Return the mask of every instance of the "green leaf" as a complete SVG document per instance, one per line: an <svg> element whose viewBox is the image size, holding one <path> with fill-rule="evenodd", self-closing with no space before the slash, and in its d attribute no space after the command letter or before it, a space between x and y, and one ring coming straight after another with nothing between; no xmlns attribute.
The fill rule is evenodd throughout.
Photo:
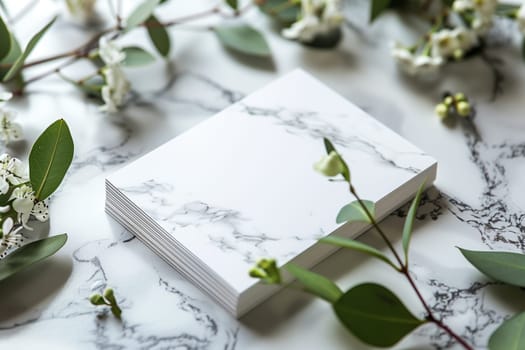
<svg viewBox="0 0 525 350"><path fill-rule="evenodd" d="M155 61L155 57L153 55L141 48L136 46L124 47L123 50L126 56L123 62L124 65L130 67L145 65L149 64Z"/></svg>
<svg viewBox="0 0 525 350"><path fill-rule="evenodd" d="M520 350L525 349L525 312L513 317L503 322L490 337L488 346L490 350Z"/></svg>
<svg viewBox="0 0 525 350"><path fill-rule="evenodd" d="M1 16L0 17L0 61L6 57L9 53L11 49L11 35L7 26L3 20Z"/></svg>
<svg viewBox="0 0 525 350"><path fill-rule="evenodd" d="M148 27L147 25L147 30L150 38L155 47L161 56L167 57L169 54L171 46L170 38L169 34L166 29L158 20L154 15L151 15L147 21Z"/></svg>
<svg viewBox="0 0 525 350"><path fill-rule="evenodd" d="M333 305L335 313L346 328L362 341L373 346L386 347L393 346L405 336L424 323L425 321L416 318L391 291L380 285L372 283L366 283L354 287L348 291Z"/></svg>
<svg viewBox="0 0 525 350"><path fill-rule="evenodd" d="M484 251L473 251L459 248L464 257L475 267L484 274L493 279L499 281L512 285L521 287L525 287L525 254L506 252Z"/></svg>
<svg viewBox="0 0 525 350"><path fill-rule="evenodd" d="M235 25L219 26L213 29L221 43L226 47L235 51L248 55L260 57L270 57L271 53L270 49L264 37L255 29L247 25L243 24L241 25Z"/></svg>
<svg viewBox="0 0 525 350"><path fill-rule="evenodd" d="M226 0L226 2L232 9L237 10L238 8L238 0Z"/></svg>
<svg viewBox="0 0 525 350"><path fill-rule="evenodd" d="M286 268L304 287L306 291L323 299L331 303L335 303L342 295L343 293L335 283L323 276L305 269L293 264L288 264Z"/></svg>
<svg viewBox="0 0 525 350"><path fill-rule="evenodd" d="M130 30L143 23L147 19L151 16L155 8L159 3L160 0L146 0L135 8L128 17L126 21L126 30Z"/></svg>
<svg viewBox="0 0 525 350"><path fill-rule="evenodd" d="M27 58L41 39L48 29L52 26L55 21L57 17L55 17L45 26L36 34L31 38L28 44L23 53L19 56L6 74L3 79L4 82L9 81L17 75L24 64Z"/></svg>
<svg viewBox="0 0 525 350"><path fill-rule="evenodd" d="M67 234L62 234L60 235L54 236L32 242L16 250L8 255L0 261L0 281L2 281L14 274L27 267L41 261L57 252L63 246L67 240Z"/></svg>
<svg viewBox="0 0 525 350"><path fill-rule="evenodd" d="M385 262L390 265L395 269L398 269L391 260L387 258L384 254L375 248L368 245L355 240L336 236L328 236L319 240L319 242L327 244L335 245L340 247L355 250L364 253L377 258Z"/></svg>
<svg viewBox="0 0 525 350"><path fill-rule="evenodd" d="M20 46L18 42L12 33L11 32L10 39L10 51L7 56L0 60L0 64L7 65L12 65L22 53ZM9 69L4 69L0 68L0 79L4 79L3 78L7 73Z"/></svg>
<svg viewBox="0 0 525 350"><path fill-rule="evenodd" d="M363 208L360 203L356 200L342 207L339 212L336 219L336 223L340 224L346 222L364 222L371 223L371 221ZM367 200L363 200L362 202L368 210L372 217L375 217L375 202Z"/></svg>
<svg viewBox="0 0 525 350"><path fill-rule="evenodd" d="M422 194L425 187L424 181L420 186L412 203L410 207L406 218L404 224L403 230L402 241L405 257L405 262L409 261L408 260L408 255L409 247L413 229L413 225L417 210L418 209Z"/></svg>
<svg viewBox="0 0 525 350"><path fill-rule="evenodd" d="M299 3L293 0L267 0L263 1L256 1L257 5L259 6L260 10L277 21L286 26L294 22L299 18L301 7Z"/></svg>
<svg viewBox="0 0 525 350"><path fill-rule="evenodd" d="M370 22L372 22L384 12L390 5L392 0L372 0L371 5L371 9Z"/></svg>
<svg viewBox="0 0 525 350"><path fill-rule="evenodd" d="M60 184L66 173L73 159L74 147L73 141L67 123L62 119L55 122L44 131L35 142L31 150L29 157L29 163L30 181L35 193L35 197L39 200L43 200L50 196L57 188Z"/></svg>

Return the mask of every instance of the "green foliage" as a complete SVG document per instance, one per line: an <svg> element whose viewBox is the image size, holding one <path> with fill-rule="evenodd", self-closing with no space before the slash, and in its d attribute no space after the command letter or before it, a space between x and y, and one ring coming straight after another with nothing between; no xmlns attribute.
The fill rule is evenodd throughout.
<svg viewBox="0 0 525 350"><path fill-rule="evenodd" d="M55 236L46 238L25 245L8 255L0 261L0 281L2 281L25 268L37 263L54 254L64 245L67 240L67 233Z"/></svg>
<svg viewBox="0 0 525 350"><path fill-rule="evenodd" d="M171 46L170 38L169 34L166 29L158 20L154 15L151 15L147 21L148 26L147 27L148 34L152 42L160 55L166 58L169 54Z"/></svg>
<svg viewBox="0 0 525 350"><path fill-rule="evenodd" d="M11 35L7 26L3 20L1 16L0 17L0 61L6 57L9 53L11 49Z"/></svg>
<svg viewBox="0 0 525 350"><path fill-rule="evenodd" d="M482 251L473 251L459 248L464 257L475 267L490 278L512 285L521 287L525 287L525 254L506 252Z"/></svg>
<svg viewBox="0 0 525 350"><path fill-rule="evenodd" d="M277 263L275 259L260 259L256 264L249 272L249 275L254 278L257 278L269 284L280 284L282 280L280 270L277 266Z"/></svg>
<svg viewBox="0 0 525 350"><path fill-rule="evenodd" d="M525 312L513 317L503 322L490 337L489 342L489 350L520 350L525 349Z"/></svg>
<svg viewBox="0 0 525 350"><path fill-rule="evenodd" d="M335 303L342 295L343 293L335 283L323 276L305 269L293 264L290 264L285 267L304 287L306 291L323 299L331 303Z"/></svg>
<svg viewBox="0 0 525 350"><path fill-rule="evenodd" d="M292 0L267 0L263 1L257 1L258 5L261 11L274 19L282 25L287 26L296 21L300 14L301 9L300 4Z"/></svg>
<svg viewBox="0 0 525 350"><path fill-rule="evenodd" d="M159 5L159 0L146 0L139 5L133 10L129 16L126 21L126 30L130 30L136 27L141 24L149 18L152 14L156 6Z"/></svg>
<svg viewBox="0 0 525 350"><path fill-rule="evenodd" d="M335 245L340 247L350 249L364 253L381 260L385 262L397 270L398 269L390 259L386 257L383 253L376 249L368 245L355 240L341 237L333 236L329 236L322 238L319 242L327 244Z"/></svg>
<svg viewBox="0 0 525 350"><path fill-rule="evenodd" d="M405 336L424 323L425 321L416 318L391 291L380 285L371 283L365 283L352 288L343 295L333 306L336 314L345 327L359 339L368 344L380 347L389 347L394 345Z"/></svg>
<svg viewBox="0 0 525 350"><path fill-rule="evenodd" d="M136 46L131 46L123 48L123 52L124 52L126 56L124 62L123 60L123 65L130 67L145 65L149 64L155 61L155 57L153 55L141 48Z"/></svg>
<svg viewBox="0 0 525 350"><path fill-rule="evenodd" d="M370 19L371 23L373 21L383 13L391 4L392 0L372 0L371 3L371 8Z"/></svg>
<svg viewBox="0 0 525 350"><path fill-rule="evenodd" d="M233 10L237 10L238 8L238 0L225 0L228 6L230 6Z"/></svg>
<svg viewBox="0 0 525 350"><path fill-rule="evenodd" d="M23 66L27 58L41 39L48 29L52 26L56 19L55 17L45 26L36 34L31 38L28 44L23 53L16 58L16 60L3 78L4 82L8 81L16 77Z"/></svg>
<svg viewBox="0 0 525 350"><path fill-rule="evenodd" d="M408 254L410 242L413 230L413 225L416 214L421 198L423 192L425 187L425 183L421 184L411 205L404 223L402 239L403 248L405 256L405 262L409 261L408 260Z"/></svg>
<svg viewBox="0 0 525 350"><path fill-rule="evenodd" d="M55 122L51 125L41 134L32 147L29 157L30 182L35 192L35 197L39 200L43 200L50 196L57 188L60 184L66 173L73 159L74 147L73 141L67 123L62 119Z"/></svg>
<svg viewBox="0 0 525 350"><path fill-rule="evenodd" d="M231 25L217 26L214 30L218 38L223 45L228 48L243 54L259 57L267 58L271 56L271 52L266 40L260 32L248 25L244 24L238 25Z"/></svg>
<svg viewBox="0 0 525 350"><path fill-rule="evenodd" d="M371 219L370 219L365 210L357 200L342 207L339 212L336 218L336 223L340 224L346 222L363 222L372 223ZM375 217L375 202L367 200L362 200L362 202L366 208L373 218Z"/></svg>

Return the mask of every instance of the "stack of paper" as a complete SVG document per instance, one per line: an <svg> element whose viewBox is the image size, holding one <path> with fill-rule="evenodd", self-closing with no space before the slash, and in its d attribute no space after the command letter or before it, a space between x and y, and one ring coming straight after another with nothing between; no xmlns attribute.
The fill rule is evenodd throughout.
<svg viewBox="0 0 525 350"><path fill-rule="evenodd" d="M383 217L410 199L424 180L429 186L436 176L436 161L364 112L302 71L295 71L251 95L106 178L107 212L188 279L210 295L233 315L240 316L274 293L279 288L265 285L249 277L248 271L259 258L274 258L282 265L291 262L310 268L334 251L337 247L316 243L319 238L329 235L355 237L368 228L364 223L336 224L335 217L342 206L354 200L344 182L333 182L315 172L312 165L324 155L323 137L330 139L346 160L351 170L353 184L362 197L376 202L376 216Z"/></svg>

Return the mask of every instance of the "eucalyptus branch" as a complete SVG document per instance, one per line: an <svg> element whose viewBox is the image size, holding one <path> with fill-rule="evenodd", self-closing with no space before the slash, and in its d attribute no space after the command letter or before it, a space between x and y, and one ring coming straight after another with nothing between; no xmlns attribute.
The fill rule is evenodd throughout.
<svg viewBox="0 0 525 350"><path fill-rule="evenodd" d="M430 307L422 295L410 273L408 265L408 260L405 262L402 261L399 255L384 232L361 198L360 198L352 184L350 182L350 192L356 199L370 221L375 230L376 230L387 245L389 249L401 266L401 269L395 269L404 275L426 312L426 320L434 324L440 328L467 350L475 350L469 344L439 319L434 316Z"/></svg>

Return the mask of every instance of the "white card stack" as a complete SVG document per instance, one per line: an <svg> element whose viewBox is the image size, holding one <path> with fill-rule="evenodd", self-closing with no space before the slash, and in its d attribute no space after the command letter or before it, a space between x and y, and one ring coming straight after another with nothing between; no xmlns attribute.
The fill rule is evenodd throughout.
<svg viewBox="0 0 525 350"><path fill-rule="evenodd" d="M106 211L184 276L211 296L233 315L239 317L279 289L249 277L248 272L259 258L276 258L280 266L290 262L309 268L335 251L336 247L316 242L321 237L334 234L354 238L368 228L364 223L336 225L335 218L340 208L353 200L344 182L331 182L313 170L312 165L325 154L323 137L330 139L350 166L353 184L362 197L376 202L376 216L383 217L411 199L424 180L428 186L435 180L437 165L434 159L304 72L297 70L263 88L109 176L106 181Z"/></svg>

